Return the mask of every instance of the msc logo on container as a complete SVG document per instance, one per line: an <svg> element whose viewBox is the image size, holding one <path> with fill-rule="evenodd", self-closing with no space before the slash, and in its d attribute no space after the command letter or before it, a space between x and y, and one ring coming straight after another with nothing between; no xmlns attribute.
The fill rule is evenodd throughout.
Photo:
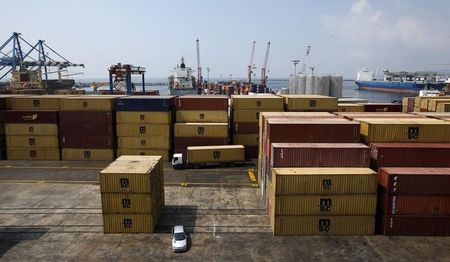
<svg viewBox="0 0 450 262"><path fill-rule="evenodd" d="M140 114L140 116L139 114L140 120L145 120L145 115L144 114Z"/></svg>
<svg viewBox="0 0 450 262"><path fill-rule="evenodd" d="M261 107L262 104L260 100L256 101L256 107Z"/></svg>
<svg viewBox="0 0 450 262"><path fill-rule="evenodd" d="M418 139L419 135L419 127L408 127L408 139Z"/></svg>
<svg viewBox="0 0 450 262"><path fill-rule="evenodd" d="M203 127L198 127L198 130L197 131L199 135L203 135L205 131L205 128Z"/></svg>
<svg viewBox="0 0 450 262"><path fill-rule="evenodd" d="M37 152L33 150L31 151L30 152L30 158L36 158L37 154Z"/></svg>
<svg viewBox="0 0 450 262"><path fill-rule="evenodd" d="M146 127L144 126L140 126L139 129L139 133L142 134L146 134Z"/></svg>
<svg viewBox="0 0 450 262"><path fill-rule="evenodd" d="M146 140L142 139L140 142L141 145L144 146L146 145Z"/></svg>
<svg viewBox="0 0 450 262"><path fill-rule="evenodd" d="M331 198L323 198L325 199L320 199L320 212L330 212L332 207L332 202Z"/></svg>
<svg viewBox="0 0 450 262"><path fill-rule="evenodd" d="M205 117L206 116L202 113L200 114L199 115L199 119L202 119L202 121Z"/></svg>
<svg viewBox="0 0 450 262"><path fill-rule="evenodd" d="M35 142L35 138L29 138L29 145L31 146L35 146L36 140Z"/></svg>
<svg viewBox="0 0 450 262"><path fill-rule="evenodd" d="M330 190L332 186L332 180L330 179L323 179L322 182L322 188L325 190Z"/></svg>
<svg viewBox="0 0 450 262"><path fill-rule="evenodd" d="M220 151L213 151L213 158L216 159L220 159L221 154Z"/></svg>
<svg viewBox="0 0 450 262"><path fill-rule="evenodd" d="M131 208L131 200L129 199L122 199L122 207L125 208Z"/></svg>
<svg viewBox="0 0 450 262"><path fill-rule="evenodd" d="M89 151L84 151L84 157L85 159L89 159L91 155L91 152Z"/></svg>
<svg viewBox="0 0 450 262"><path fill-rule="evenodd" d="M129 179L127 178L120 178L119 183L120 183L120 187L123 188L128 188L129 186Z"/></svg>
<svg viewBox="0 0 450 262"><path fill-rule="evenodd" d="M29 133L33 133L34 131L34 127L33 126L29 126L28 129Z"/></svg>
<svg viewBox="0 0 450 262"><path fill-rule="evenodd" d="M88 106L88 102L87 101L83 101L82 103L82 107L85 108L89 107Z"/></svg>
<svg viewBox="0 0 450 262"><path fill-rule="evenodd" d="M317 103L316 100L309 100L309 106L312 107L316 107Z"/></svg>
<svg viewBox="0 0 450 262"><path fill-rule="evenodd" d="M124 219L123 220L123 224L124 228L132 228L132 219L130 218L126 218Z"/></svg>
<svg viewBox="0 0 450 262"><path fill-rule="evenodd" d="M329 232L331 227L331 223L330 219L319 219L319 221L318 228L320 232Z"/></svg>
<svg viewBox="0 0 450 262"><path fill-rule="evenodd" d="M40 107L40 100L33 100L33 106L36 107Z"/></svg>

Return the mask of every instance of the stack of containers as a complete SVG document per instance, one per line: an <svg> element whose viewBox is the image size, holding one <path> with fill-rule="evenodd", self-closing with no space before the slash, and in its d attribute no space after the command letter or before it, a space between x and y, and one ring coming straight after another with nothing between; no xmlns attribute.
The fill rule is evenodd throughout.
<svg viewBox="0 0 450 262"><path fill-rule="evenodd" d="M87 96L66 97L61 99L60 125L62 156L62 160L114 160L116 155L115 130L115 114L114 109L115 103L115 99L121 96L97 95L85 95Z"/></svg>
<svg viewBox="0 0 450 262"><path fill-rule="evenodd" d="M227 145L229 142L229 116L228 96L182 96L176 98L175 102L176 112L176 122L174 125L174 149L175 153L182 153L186 155L187 146L198 146Z"/></svg>
<svg viewBox="0 0 450 262"><path fill-rule="evenodd" d="M284 107L283 98L272 95L231 95L232 115L232 127L231 131L232 135L232 144L245 146L246 158L258 158L259 133L259 118L261 112L282 112Z"/></svg>
<svg viewBox="0 0 450 262"><path fill-rule="evenodd" d="M415 97L403 97L402 102L402 112L405 113L413 112L414 110Z"/></svg>
<svg viewBox="0 0 450 262"><path fill-rule="evenodd" d="M163 169L160 156L121 156L100 172L100 186L104 227L104 233L153 233L164 206L164 184Z"/></svg>
<svg viewBox="0 0 450 262"><path fill-rule="evenodd" d="M338 111L338 98L320 95L283 95L285 106L285 111L292 112L333 112Z"/></svg>
<svg viewBox="0 0 450 262"><path fill-rule="evenodd" d="M11 105L11 97L14 95L0 95L0 160L4 160L7 159L6 152L7 147L6 146L6 142L4 125L4 121L2 115L2 111L10 109Z"/></svg>
<svg viewBox="0 0 450 262"><path fill-rule="evenodd" d="M169 160L172 147L173 108L175 96L131 96L129 97L123 97L116 100L116 113L117 147L117 155L161 155L164 162Z"/></svg>
<svg viewBox="0 0 450 262"><path fill-rule="evenodd" d="M339 103L338 106L338 112L364 112L364 105L359 104L355 103Z"/></svg>
<svg viewBox="0 0 450 262"><path fill-rule="evenodd" d="M402 112L402 104L386 103L365 103L363 104L364 108L364 112Z"/></svg>
<svg viewBox="0 0 450 262"><path fill-rule="evenodd" d="M60 108L60 99L66 96L50 95L43 95L39 96L21 96L11 98L11 110L2 112L4 117L8 160L60 160L60 151L58 125L58 112Z"/></svg>

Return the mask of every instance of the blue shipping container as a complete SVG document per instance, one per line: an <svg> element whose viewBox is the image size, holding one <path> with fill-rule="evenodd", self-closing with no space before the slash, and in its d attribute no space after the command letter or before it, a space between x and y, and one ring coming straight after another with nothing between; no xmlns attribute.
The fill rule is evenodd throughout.
<svg viewBox="0 0 450 262"><path fill-rule="evenodd" d="M116 111L172 111L174 104L175 96L130 96L126 97L120 98L116 100Z"/></svg>

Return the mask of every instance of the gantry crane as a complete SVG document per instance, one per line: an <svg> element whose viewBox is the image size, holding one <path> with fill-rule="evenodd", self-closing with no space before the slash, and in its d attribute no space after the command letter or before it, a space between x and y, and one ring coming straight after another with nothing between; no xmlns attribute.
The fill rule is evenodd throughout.
<svg viewBox="0 0 450 262"><path fill-rule="evenodd" d="M133 85L131 81L131 74L140 74L142 77L142 84L144 94L145 92L145 71L146 71L144 67L135 66L128 64L123 64L119 63L116 65L111 65L108 71L109 71L110 88L110 92L113 93L114 89L114 82L116 85L120 82L126 82L126 92L128 95L132 94L133 89Z"/></svg>
<svg viewBox="0 0 450 262"><path fill-rule="evenodd" d="M311 49L311 45L309 45L306 47L306 51L304 55L302 60L301 61L300 73L303 74L305 73L306 69L306 68L309 64L309 57Z"/></svg>
<svg viewBox="0 0 450 262"><path fill-rule="evenodd" d="M248 83L251 84L251 76L253 72L252 69L254 56L255 46L256 41L253 41L252 46L251 54L250 59L250 61L248 65Z"/></svg>
<svg viewBox="0 0 450 262"><path fill-rule="evenodd" d="M265 87L267 83L266 69L267 67L268 59L270 44L270 40L267 44L267 46L264 61L263 66L261 70L261 73L260 86L263 86L265 89Z"/></svg>

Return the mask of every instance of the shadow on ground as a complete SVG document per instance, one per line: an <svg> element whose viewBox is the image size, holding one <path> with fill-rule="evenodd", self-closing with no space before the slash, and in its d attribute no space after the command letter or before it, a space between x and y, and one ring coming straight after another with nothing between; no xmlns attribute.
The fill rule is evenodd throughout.
<svg viewBox="0 0 450 262"><path fill-rule="evenodd" d="M48 232L48 228L32 227L0 227L0 257L2 256L12 248L18 244L22 241L29 240L36 240Z"/></svg>

